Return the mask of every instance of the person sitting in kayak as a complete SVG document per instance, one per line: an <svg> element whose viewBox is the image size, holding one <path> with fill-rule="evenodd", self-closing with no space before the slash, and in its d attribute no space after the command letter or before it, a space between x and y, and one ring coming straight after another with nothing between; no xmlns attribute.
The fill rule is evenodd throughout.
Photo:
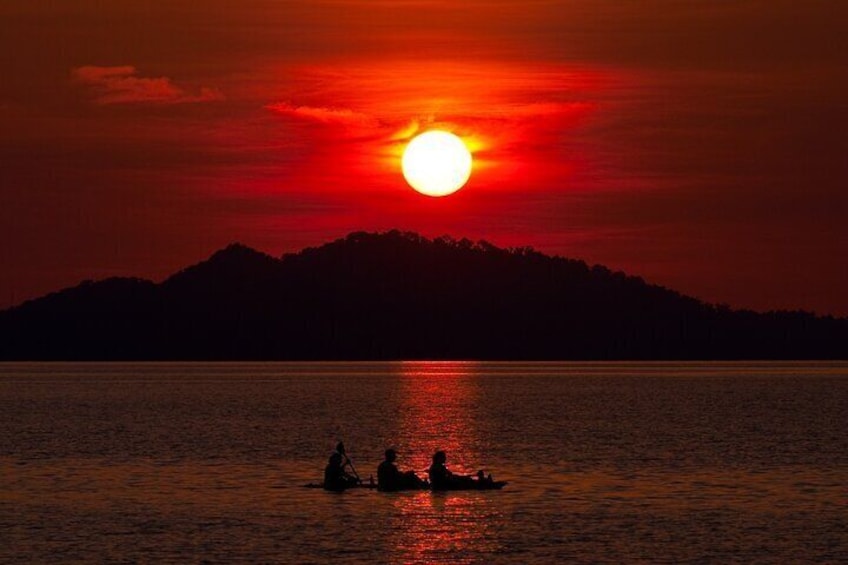
<svg viewBox="0 0 848 565"><path fill-rule="evenodd" d="M378 490L388 492L402 490L407 490L426 487L427 483L421 479L412 471L401 472L395 463L397 458L397 454L395 450L390 448L385 451L385 460L377 467Z"/></svg>
<svg viewBox="0 0 848 565"><path fill-rule="evenodd" d="M445 451L437 451L432 458L433 462L428 472L431 485L434 490L450 490L456 488L471 488L478 487L485 483L491 484L494 482L491 475L485 476L482 470L478 471L476 480L470 476L461 475L457 475L451 472L446 466L447 457Z"/></svg>
<svg viewBox="0 0 848 565"><path fill-rule="evenodd" d="M325 467L323 489L333 491L342 491L346 489L357 485L359 481L356 477L349 475L344 469L342 454L335 452L330 456L327 467Z"/></svg>

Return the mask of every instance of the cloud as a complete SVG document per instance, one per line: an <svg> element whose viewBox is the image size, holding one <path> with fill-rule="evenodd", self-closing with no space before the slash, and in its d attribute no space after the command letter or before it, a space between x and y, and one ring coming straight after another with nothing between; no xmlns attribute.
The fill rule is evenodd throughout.
<svg viewBox="0 0 848 565"><path fill-rule="evenodd" d="M305 106L295 106L285 102L281 102L267 105L266 108L276 113L305 119L314 120L324 123L331 124L337 124L351 126L375 126L379 124L378 120L373 116L346 108L336 108Z"/></svg>
<svg viewBox="0 0 848 565"><path fill-rule="evenodd" d="M113 66L109 67L93 66L82 66L72 70L72 76L76 82L88 88L92 92L94 102L100 105L123 104L178 104L217 101L225 99L223 95L218 89L202 87L194 94L174 84L170 78L164 77L147 78L138 76L137 69L133 66Z"/></svg>

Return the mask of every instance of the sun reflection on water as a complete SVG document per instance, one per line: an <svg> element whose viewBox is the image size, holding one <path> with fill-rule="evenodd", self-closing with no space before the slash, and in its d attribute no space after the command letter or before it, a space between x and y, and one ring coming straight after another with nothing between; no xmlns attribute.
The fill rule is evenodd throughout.
<svg viewBox="0 0 848 565"><path fill-rule="evenodd" d="M474 466L479 464L479 437L476 416L480 393L477 363L471 362L425 362L405 362L400 365L401 385L400 436L410 438L409 453L413 458L409 462L415 465L415 470L424 471L430 466L432 453L443 449L448 455L448 465L454 472L467 473L475 471Z"/></svg>
<svg viewBox="0 0 848 565"><path fill-rule="evenodd" d="M462 564L475 562L481 554L492 554L499 549L498 537L493 530L493 524L503 521L498 518L500 512L486 493L475 492L469 493L440 493L420 492L416 493L395 493L393 503L396 511L393 515L395 520L390 529L391 535L388 540L391 554L398 556L403 563L422 563L445 562Z"/></svg>
<svg viewBox="0 0 848 565"><path fill-rule="evenodd" d="M403 362L399 368L402 380L400 436L413 438L409 447L409 461L420 474L425 475L432 454L439 449L448 452L448 466L456 473L472 473L480 463L481 451L476 415L480 396L478 365L473 362ZM437 562L470 563L482 552L497 551L497 538L488 531L499 511L486 493L472 492L433 493L425 492L390 493L395 512L388 542L392 554L402 556L403 563L428 563Z"/></svg>

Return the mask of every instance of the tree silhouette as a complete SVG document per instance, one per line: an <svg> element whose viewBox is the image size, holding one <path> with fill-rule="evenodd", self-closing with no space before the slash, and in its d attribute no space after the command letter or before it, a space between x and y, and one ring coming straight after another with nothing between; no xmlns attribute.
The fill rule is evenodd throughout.
<svg viewBox="0 0 848 565"><path fill-rule="evenodd" d="M235 243L158 284L138 279L114 279L80 284L0 313L0 359L668 359L843 358L848 350L848 320L797 312L757 313L708 304L624 274L575 260L546 256L528 247L502 249L484 241L476 242L444 236L431 240L414 233L395 231L381 233L355 232L341 239L277 259Z"/></svg>

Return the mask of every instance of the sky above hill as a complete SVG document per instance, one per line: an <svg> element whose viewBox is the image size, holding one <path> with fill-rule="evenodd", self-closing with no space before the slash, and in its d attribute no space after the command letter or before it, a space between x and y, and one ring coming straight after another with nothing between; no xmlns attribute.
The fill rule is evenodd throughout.
<svg viewBox="0 0 848 565"><path fill-rule="evenodd" d="M544 252L600 263L707 300L762 310L784 308L848 315L848 43L848 3L837 1L742 0L735 2L660 0L629 2L606 0L298 0L188 1L4 0L0 12L0 308L88 278L127 274L158 279L236 240L276 255L326 241L353 231L398 229L488 240L500 246L531 245ZM412 191L400 173L400 154L414 134L433 128L449 129L464 139L475 156L469 184L450 197L432 199Z"/></svg>

